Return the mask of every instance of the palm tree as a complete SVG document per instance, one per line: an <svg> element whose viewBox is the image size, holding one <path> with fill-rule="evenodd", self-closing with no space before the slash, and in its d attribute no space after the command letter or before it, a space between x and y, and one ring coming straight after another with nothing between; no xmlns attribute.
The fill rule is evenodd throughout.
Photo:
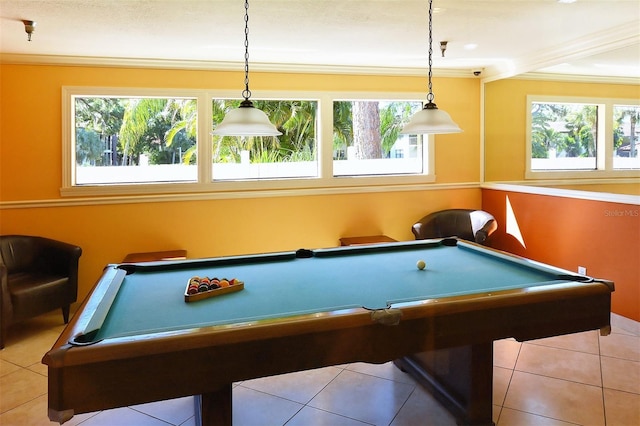
<svg viewBox="0 0 640 426"><path fill-rule="evenodd" d="M562 146L565 136L551 128L545 123L537 123L532 130L532 158L549 158L549 150Z"/></svg>
<svg viewBox="0 0 640 426"><path fill-rule="evenodd" d="M148 132L150 121L164 110L167 103L166 99L154 98L136 98L127 100L121 129L119 134L120 140L120 145L123 155L122 165L129 165L133 162L132 157L144 135Z"/></svg>
<svg viewBox="0 0 640 426"><path fill-rule="evenodd" d="M596 153L597 127L596 128L597 118L597 106L593 105L583 105L573 109L566 117L567 122L566 126L569 131L566 150L569 157L595 157Z"/></svg>
<svg viewBox="0 0 640 426"><path fill-rule="evenodd" d="M343 159L343 154L345 157L347 148L353 144L352 117L352 113L351 102L345 101L338 101L333 103L333 142L334 160Z"/></svg>
<svg viewBox="0 0 640 426"><path fill-rule="evenodd" d="M625 118L629 117L629 138L630 148L629 157L632 158L636 157L637 153L636 148L636 126L640 119L640 107L634 106L615 107L616 116L615 120L616 124L616 129L614 130L614 134L619 133L622 135L614 141L614 148L620 147L624 141L622 136L624 133L622 130L622 126Z"/></svg>
<svg viewBox="0 0 640 426"><path fill-rule="evenodd" d="M283 134L280 140L281 146L291 151L289 157L293 159L315 160L317 146L316 142L317 108L317 102L313 101L290 101L286 103L289 108L279 108L278 112L284 111L288 113L280 117L274 113L274 120L278 126L283 129Z"/></svg>
<svg viewBox="0 0 640 426"><path fill-rule="evenodd" d="M275 149L279 147L278 139L275 137L250 137L228 136L214 136L212 141L213 143L213 162L235 163L240 162L240 153L245 150L251 152L253 158L263 158L263 153L271 149ZM212 119L214 124L220 123L228 112L238 107L241 100L213 100L213 115ZM276 108L268 101L261 101L253 100L254 106L263 111L270 117Z"/></svg>
<svg viewBox="0 0 640 426"><path fill-rule="evenodd" d="M409 120L413 113L420 109L420 105L416 102L414 106L409 102L391 102L380 110L380 130L382 142L382 149L386 158L389 154L391 149L398 139L401 131L404 126Z"/></svg>
<svg viewBox="0 0 640 426"><path fill-rule="evenodd" d="M148 152L154 164L173 163L175 154L166 150L180 141L179 151L186 150L196 145L197 125L197 107L195 99L136 98L124 100L125 110L121 128L119 133L120 147L123 154L123 160L122 165L129 165L133 163L136 156L143 152ZM190 156L188 162L192 160Z"/></svg>
<svg viewBox="0 0 640 426"><path fill-rule="evenodd" d="M168 110L172 112L172 125L166 134L166 143L167 147L171 147L182 130L188 140L197 141L197 102L192 99L176 99L170 101L168 105ZM196 156L195 156L197 144L191 143L184 152L189 152L189 156L183 160L185 164L195 164Z"/></svg>
<svg viewBox="0 0 640 426"><path fill-rule="evenodd" d="M561 121L566 114L566 109L563 105L553 104L534 103L532 106L532 132L531 136L532 150L532 158L549 158L550 149L563 150L566 144L566 135L557 131L552 127L552 123Z"/></svg>
<svg viewBox="0 0 640 426"><path fill-rule="evenodd" d="M277 128L282 132L282 136L274 137L268 136L245 137L217 136L213 138L213 153L214 162L240 162L240 152L245 150L250 152L250 156L253 162L273 162L311 160L316 157L316 118L317 102L313 101L283 100L253 100L255 107L265 112ZM213 123L220 123L227 112L238 106L240 101L236 100L213 100Z"/></svg>

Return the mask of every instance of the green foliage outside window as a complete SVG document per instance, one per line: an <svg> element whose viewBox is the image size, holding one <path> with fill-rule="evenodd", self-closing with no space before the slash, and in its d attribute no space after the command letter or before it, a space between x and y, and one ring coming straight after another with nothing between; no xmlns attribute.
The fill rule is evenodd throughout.
<svg viewBox="0 0 640 426"><path fill-rule="evenodd" d="M79 97L75 99L75 133L76 163L80 165L102 166L131 165L138 165L143 154L149 158L150 164L175 164L183 162L195 165L195 156L191 155L187 158L184 154L196 146L197 120L197 108L196 101L192 99Z"/></svg>
<svg viewBox="0 0 640 426"><path fill-rule="evenodd" d="M389 158L391 150L400 136L400 132L414 113L422 108L421 102L401 101L334 101L333 106L334 119L333 123L334 135L333 139L334 149L334 160L343 159L347 148L353 146L358 147L357 153L359 159L372 158ZM380 147L365 147L373 143ZM371 122L369 117L377 115ZM368 130L358 132L358 128ZM371 115L362 112L370 111Z"/></svg>
<svg viewBox="0 0 640 426"><path fill-rule="evenodd" d="M148 159L148 164L196 164L197 150L197 101L193 99L91 97L74 97L75 119L76 164L95 166L140 165L142 156ZM301 100L253 100L255 107L265 112L271 121L283 134L276 137L212 137L213 163L240 163L241 151L249 151L252 163L315 161L317 157L317 101ZM369 156L388 158L391 148L398 139L401 128L421 105L417 102L339 101L333 103L334 115L334 159L340 159L348 147L360 144L359 151L364 158L374 158ZM238 107L241 101L236 99L213 99L212 104L212 127L221 122L227 112ZM368 133L354 132L354 125L370 119L359 112L374 109L376 117L375 124ZM355 102L363 106L354 109Z"/></svg>
<svg viewBox="0 0 640 426"><path fill-rule="evenodd" d="M614 131L614 150L618 156L634 158L638 156L638 137L636 136L640 119L640 106L630 105L619 105L614 107L614 121L613 125Z"/></svg>
<svg viewBox="0 0 640 426"><path fill-rule="evenodd" d="M282 135L275 137L260 136L256 137L213 136L213 163L240 163L241 151L249 151L252 163L311 161L316 160L316 122L317 102L301 100L252 100L255 107L266 113L272 123L281 131ZM213 123L214 127L222 121L226 113L240 106L240 100L217 99L212 102L213 110Z"/></svg>
<svg viewBox="0 0 640 426"><path fill-rule="evenodd" d="M547 103L532 103L532 158L549 158L553 150L558 156L574 158L579 157L596 157L597 125L597 105Z"/></svg>

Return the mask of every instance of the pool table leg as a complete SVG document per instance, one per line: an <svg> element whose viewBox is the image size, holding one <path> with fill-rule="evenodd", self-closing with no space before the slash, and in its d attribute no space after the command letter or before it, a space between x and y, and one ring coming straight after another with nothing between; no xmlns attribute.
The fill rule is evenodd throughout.
<svg viewBox="0 0 640 426"><path fill-rule="evenodd" d="M195 412L195 422L196 426L232 426L232 385L228 384L216 391L194 396Z"/></svg>
<svg viewBox="0 0 640 426"><path fill-rule="evenodd" d="M494 425L492 418L493 370L493 342L436 350L415 354L393 361L401 370L410 374L421 384L441 403L447 408L456 419L458 424L467 425Z"/></svg>

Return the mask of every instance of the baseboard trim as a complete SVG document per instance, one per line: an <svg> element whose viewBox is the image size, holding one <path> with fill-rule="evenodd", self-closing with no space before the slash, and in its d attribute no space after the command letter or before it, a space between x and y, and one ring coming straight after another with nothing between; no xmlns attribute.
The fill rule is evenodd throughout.
<svg viewBox="0 0 640 426"><path fill-rule="evenodd" d="M614 313L611 313L611 325L622 329L636 335L640 335L640 322L622 316Z"/></svg>

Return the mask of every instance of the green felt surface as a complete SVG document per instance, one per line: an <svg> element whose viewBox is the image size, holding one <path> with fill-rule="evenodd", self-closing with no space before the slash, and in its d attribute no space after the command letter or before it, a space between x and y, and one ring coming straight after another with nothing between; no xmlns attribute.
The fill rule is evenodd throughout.
<svg viewBox="0 0 640 426"><path fill-rule="evenodd" d="M216 261L176 262L180 269L158 268L149 272L141 270L126 276L95 339L132 335L212 325L242 322L358 307L374 309L384 308L393 303L456 296L557 283L558 271L460 243L452 247L439 244L423 245L417 244L379 246L373 250L343 248L319 252L317 257L298 259L287 256L277 260L254 261L244 264L240 258L226 265ZM245 282L245 289L239 292L190 303L183 301L186 282L193 276L237 278ZM426 270L418 270L415 263L422 258L427 264Z"/></svg>

